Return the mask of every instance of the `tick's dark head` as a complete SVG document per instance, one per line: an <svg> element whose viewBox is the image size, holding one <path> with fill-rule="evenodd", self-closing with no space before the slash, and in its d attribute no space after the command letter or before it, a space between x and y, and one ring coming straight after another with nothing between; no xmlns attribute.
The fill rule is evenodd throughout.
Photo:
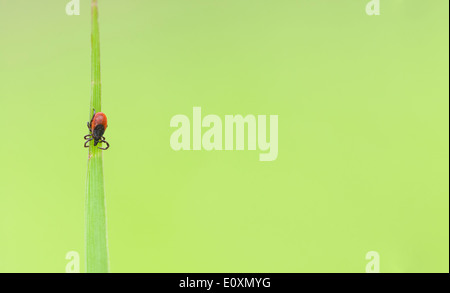
<svg viewBox="0 0 450 293"><path fill-rule="evenodd" d="M96 125L92 132L92 137L93 137L95 141L95 145L97 144L99 140L101 140L102 137L105 131L105 129L104 125L100 124L99 124L97 125Z"/></svg>

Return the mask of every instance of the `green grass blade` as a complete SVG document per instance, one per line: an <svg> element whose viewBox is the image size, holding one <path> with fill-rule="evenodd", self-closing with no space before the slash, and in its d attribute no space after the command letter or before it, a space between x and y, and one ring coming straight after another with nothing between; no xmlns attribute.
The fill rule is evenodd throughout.
<svg viewBox="0 0 450 293"><path fill-rule="evenodd" d="M104 187L102 151L98 147L93 145L93 140L90 143L88 160L86 190L85 215L86 235L85 233L86 249L86 273L105 273L109 271L108 249L107 244L106 209ZM91 119L94 108L97 112L101 112L101 89L100 66L100 49L97 0L92 0L91 11L92 19L91 50L91 94L89 114L89 119Z"/></svg>

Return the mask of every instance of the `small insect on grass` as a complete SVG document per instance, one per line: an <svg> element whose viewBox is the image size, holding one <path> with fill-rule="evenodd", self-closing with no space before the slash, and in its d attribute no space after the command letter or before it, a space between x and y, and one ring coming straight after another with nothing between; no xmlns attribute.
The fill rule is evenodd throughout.
<svg viewBox="0 0 450 293"><path fill-rule="evenodd" d="M107 118L105 114L101 112L96 113L94 108L94 114L90 122L87 122L87 126L90 132L91 133L85 136L84 135L85 142L84 147L87 148L89 147L88 143L92 140L94 140L94 146L97 146L98 143L106 143L106 148L98 147L99 149L106 150L109 148L109 144L105 139L103 135L106 130L107 126Z"/></svg>

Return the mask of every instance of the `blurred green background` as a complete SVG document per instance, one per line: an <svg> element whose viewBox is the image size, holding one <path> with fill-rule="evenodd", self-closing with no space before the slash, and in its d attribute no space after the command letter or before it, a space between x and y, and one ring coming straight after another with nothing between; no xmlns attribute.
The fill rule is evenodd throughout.
<svg viewBox="0 0 450 293"><path fill-rule="evenodd" d="M109 127L105 134L112 147L104 155L110 265L112 272L365 272L366 252L379 251L381 272L449 272L448 118L448 40L449 1L381 0L381 16L366 16L365 9L368 0L243 0L99 1L103 95L103 110L109 117ZM0 272L65 272L67 251L79 251L84 272L84 210L87 149L82 148L89 112L90 84L90 5L88 0L81 0L81 16L67 16L64 9L69 0L0 0ZM173 151L169 145L171 116L178 114L192 115L192 106L202 106L202 114L268 114L279 114L279 156L274 162L259 162L259 151Z"/></svg>

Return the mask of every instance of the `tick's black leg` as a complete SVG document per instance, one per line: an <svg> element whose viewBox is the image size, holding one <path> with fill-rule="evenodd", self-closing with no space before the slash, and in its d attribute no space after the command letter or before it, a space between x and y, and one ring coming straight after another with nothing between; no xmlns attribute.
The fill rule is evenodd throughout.
<svg viewBox="0 0 450 293"><path fill-rule="evenodd" d="M90 145L86 145L92 140L94 139L92 138L88 138L90 139L87 139L84 145L85 148L88 148L89 146Z"/></svg>
<svg viewBox="0 0 450 293"><path fill-rule="evenodd" d="M89 135L85 135L84 138L85 140L89 138L90 137L92 137L92 134L87 134Z"/></svg>
<svg viewBox="0 0 450 293"><path fill-rule="evenodd" d="M91 131L90 122L87 122L87 126L89 130L89 132L93 132Z"/></svg>
<svg viewBox="0 0 450 293"><path fill-rule="evenodd" d="M99 149L106 150L109 148L109 143L107 141L103 140L102 140L98 142L105 143L106 143L107 147L106 145L106 148L98 147Z"/></svg>

